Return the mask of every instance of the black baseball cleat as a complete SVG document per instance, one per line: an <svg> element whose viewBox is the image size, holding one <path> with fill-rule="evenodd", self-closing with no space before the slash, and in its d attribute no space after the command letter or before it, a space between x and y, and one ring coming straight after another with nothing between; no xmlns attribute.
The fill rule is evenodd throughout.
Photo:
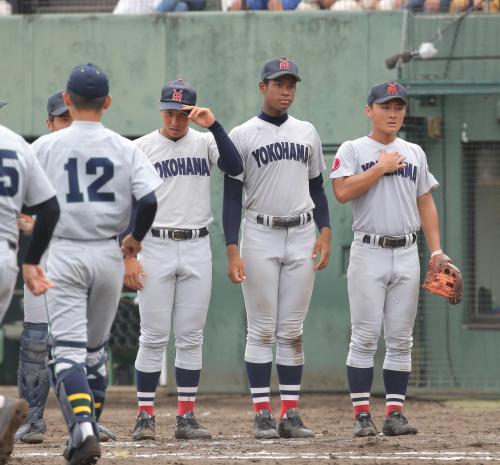
<svg viewBox="0 0 500 465"><path fill-rule="evenodd" d="M372 420L370 412L361 412L356 416L354 424L353 433L353 437L363 437L376 436L377 432L376 428Z"/></svg>
<svg viewBox="0 0 500 465"><path fill-rule="evenodd" d="M136 419L133 431L132 439L135 441L146 440L156 440L155 429L155 416L150 416L146 411L140 411L139 415Z"/></svg>
<svg viewBox="0 0 500 465"><path fill-rule="evenodd" d="M299 414L299 410L295 408L291 408L285 413L283 417L280 421L278 425L278 433L281 438L314 438L315 436L314 432L306 427L303 423Z"/></svg>
<svg viewBox="0 0 500 465"><path fill-rule="evenodd" d="M116 441L117 437L115 433L111 430L100 423L96 424L98 432L99 442L108 442L111 438L111 440Z"/></svg>
<svg viewBox="0 0 500 465"><path fill-rule="evenodd" d="M279 438L279 436L276 427L276 422L273 416L271 411L267 410L262 410L257 412L255 416L254 426L255 438L258 439L275 439Z"/></svg>
<svg viewBox="0 0 500 465"><path fill-rule="evenodd" d="M384 419L383 426L383 434L387 436L397 436L402 435L417 434L417 429L409 424L407 420L400 410L394 410Z"/></svg>
<svg viewBox="0 0 500 465"><path fill-rule="evenodd" d="M195 417L194 413L191 411L182 416L178 415L176 416L175 437L177 439L184 439L188 440L195 439L211 439L212 437L209 431L199 424Z"/></svg>
<svg viewBox="0 0 500 465"><path fill-rule="evenodd" d="M0 464L6 464L13 450L14 437L18 428L28 416L28 404L25 400L5 397L3 398L3 406L0 407Z"/></svg>
<svg viewBox="0 0 500 465"><path fill-rule="evenodd" d="M101 452L98 438L94 435L87 436L82 442L81 438L82 438L80 431L75 430L77 425L74 426L71 435L67 442L63 455L66 461L66 465L92 465L96 464L101 455Z"/></svg>

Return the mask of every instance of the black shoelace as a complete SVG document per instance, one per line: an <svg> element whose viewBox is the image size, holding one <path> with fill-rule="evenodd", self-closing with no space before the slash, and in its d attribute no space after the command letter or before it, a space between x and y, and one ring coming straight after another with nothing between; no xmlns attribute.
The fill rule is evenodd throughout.
<svg viewBox="0 0 500 465"><path fill-rule="evenodd" d="M258 418L258 424L260 428L265 427L263 426L268 427L265 429L274 429L275 427L273 423L273 418L271 417L265 417L260 415L256 418Z"/></svg>

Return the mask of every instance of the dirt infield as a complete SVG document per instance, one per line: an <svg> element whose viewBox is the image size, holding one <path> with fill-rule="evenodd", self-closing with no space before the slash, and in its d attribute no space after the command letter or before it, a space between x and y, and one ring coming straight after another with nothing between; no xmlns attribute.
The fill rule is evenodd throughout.
<svg viewBox="0 0 500 465"><path fill-rule="evenodd" d="M262 465L291 463L296 464L423 464L438 463L483 464L500 462L500 402L488 401L459 401L441 402L410 400L406 408L407 415L419 430L417 436L393 438L381 436L367 439L352 438L351 412L347 395L303 395L301 402L304 422L318 434L314 440L255 440L252 435L253 417L249 398L245 396L199 396L197 415L201 423L211 431L214 437L213 441L180 442L173 439L173 426L175 421L176 397L167 397L160 391L157 395L157 441L137 443L131 442L131 430L135 413L135 391L131 388L111 388L102 421L118 435L118 441L103 444L100 464L142 465L149 464L214 464L258 463ZM55 400L51 397L46 415L49 430L44 444L37 446L17 445L10 463L18 465L64 464L60 453L67 433L60 413L56 407ZM373 413L376 425L380 429L383 416L384 402L380 399L374 399ZM274 396L274 406L278 409L278 396ZM13 394L15 390L8 388L8 393Z"/></svg>

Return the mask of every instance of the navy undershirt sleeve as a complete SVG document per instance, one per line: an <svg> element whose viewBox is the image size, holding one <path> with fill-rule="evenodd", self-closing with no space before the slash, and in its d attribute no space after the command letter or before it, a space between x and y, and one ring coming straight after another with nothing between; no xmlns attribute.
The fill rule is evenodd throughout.
<svg viewBox="0 0 500 465"><path fill-rule="evenodd" d="M35 265L39 264L41 258L48 246L60 215L60 207L56 195L46 201L24 210L36 215L36 219L33 230L32 237L25 256L24 263Z"/></svg>
<svg viewBox="0 0 500 465"><path fill-rule="evenodd" d="M134 228L132 235L135 240L142 241L148 231L153 223L157 209L157 200L154 191L141 198L137 203L137 211Z"/></svg>
<svg viewBox="0 0 500 465"><path fill-rule="evenodd" d="M320 232L323 227L331 228L329 214L328 203L323 184L323 178L321 173L318 177L309 180L309 189L310 195L315 205L313 213L314 220Z"/></svg>
<svg viewBox="0 0 500 465"><path fill-rule="evenodd" d="M243 166L241 157L236 147L229 137L222 125L216 120L208 129L212 132L218 148L219 154L220 155L217 162L219 168L226 173L232 176L238 176L243 170Z"/></svg>
<svg viewBox="0 0 500 465"><path fill-rule="evenodd" d="M226 243L226 245L233 244L238 244L239 231L241 220L242 200L243 184L242 182L226 175L224 179L223 210L222 216L223 218L223 226Z"/></svg>

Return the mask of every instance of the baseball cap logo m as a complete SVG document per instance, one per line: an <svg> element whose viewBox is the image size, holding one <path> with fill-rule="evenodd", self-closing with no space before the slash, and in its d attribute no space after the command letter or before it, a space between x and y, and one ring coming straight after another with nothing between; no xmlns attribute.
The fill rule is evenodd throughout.
<svg viewBox="0 0 500 465"><path fill-rule="evenodd" d="M280 58L279 61L280 61L279 68L280 66L280 70L290 70L290 66L289 59L287 58Z"/></svg>
<svg viewBox="0 0 500 465"><path fill-rule="evenodd" d="M392 95L398 95L397 83L393 83L389 82L387 84L387 94Z"/></svg>
<svg viewBox="0 0 500 465"><path fill-rule="evenodd" d="M181 90L173 89L172 94L172 101L179 102L183 101L182 100L182 96L183 92L182 88Z"/></svg>

